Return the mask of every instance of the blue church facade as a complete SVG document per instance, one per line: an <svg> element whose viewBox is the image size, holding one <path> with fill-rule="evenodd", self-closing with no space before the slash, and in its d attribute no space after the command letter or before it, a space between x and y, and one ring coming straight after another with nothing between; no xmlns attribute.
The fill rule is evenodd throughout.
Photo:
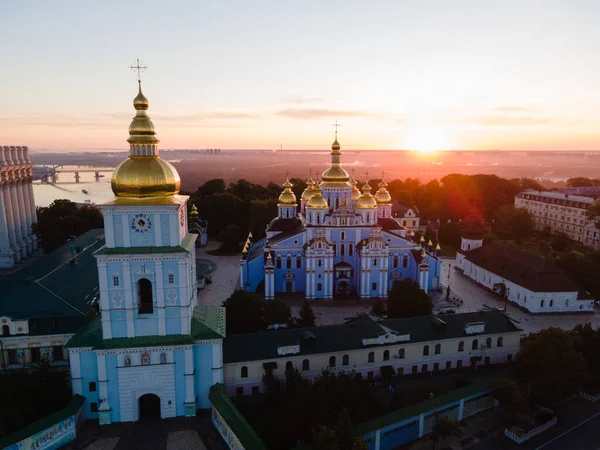
<svg viewBox="0 0 600 450"><path fill-rule="evenodd" d="M323 182L317 183L310 179L299 203L291 190L292 185L287 180L278 201L278 215L267 227L265 238L255 242L250 234L244 248L240 268L241 287L248 291L264 293L266 299L274 299L278 294L300 292L307 298L331 300L337 297L357 296L364 299L385 299L395 280L412 279L426 292L439 289L440 263L435 251L412 241L412 233L392 218L392 202L385 181L381 181L375 195L371 195L371 186L367 183L359 190L356 183L340 165L340 147L337 136L332 148L331 166L322 174Z"/></svg>
<svg viewBox="0 0 600 450"><path fill-rule="evenodd" d="M222 342L225 335L225 308L199 306L197 299L195 246L199 237L205 239L206 224L197 222L197 210L192 209L192 224L188 225L187 208L189 197L179 195L180 179L174 167L160 158L154 126L147 114L148 100L143 96L140 85L138 96L134 99L135 115L129 129L130 157L115 169L111 183L115 198L102 206L105 230L105 245L95 252L98 274L100 315L74 335L68 343L73 394L85 396L84 419L99 419L100 424L133 421L146 417L194 416L197 409L210 408L208 394L210 387L223 381Z"/></svg>

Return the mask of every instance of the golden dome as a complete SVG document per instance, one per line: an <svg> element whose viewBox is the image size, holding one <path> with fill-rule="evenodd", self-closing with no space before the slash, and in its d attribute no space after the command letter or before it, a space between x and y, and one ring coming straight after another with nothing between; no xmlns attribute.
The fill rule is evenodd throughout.
<svg viewBox="0 0 600 450"><path fill-rule="evenodd" d="M190 213L190 217L195 220L196 219L197 219L199 215L197 207L192 203L191 211Z"/></svg>
<svg viewBox="0 0 600 450"><path fill-rule="evenodd" d="M341 154L340 149L341 147L336 138L332 146L332 152L330 153L332 157L330 167L322 173L323 186L330 187L337 187L346 185L349 179L349 175L342 167L340 163L340 158Z"/></svg>
<svg viewBox="0 0 600 450"><path fill-rule="evenodd" d="M311 177L307 182L307 187L303 192L301 196L301 199L307 201L310 199L314 192L314 187L315 183L312 179Z"/></svg>
<svg viewBox="0 0 600 450"><path fill-rule="evenodd" d="M360 197L357 202L356 209L373 209L377 208L377 203L375 199L371 193L371 186L366 182L362 189L364 193Z"/></svg>
<svg viewBox="0 0 600 450"><path fill-rule="evenodd" d="M137 198L166 197L178 194L180 187L180 178L175 168L169 163L160 159L157 145L159 141L152 123L146 112L149 104L147 98L142 94L140 82L138 95L134 98L134 106L137 112L129 128L130 136L127 140L130 144L130 156L117 167L113 173L111 181L111 186L114 194L118 197Z"/></svg>
<svg viewBox="0 0 600 450"><path fill-rule="evenodd" d="M291 188L294 185L287 180L283 185L284 189L280 195L278 199L278 206L295 206L297 203L296 197Z"/></svg>
<svg viewBox="0 0 600 450"><path fill-rule="evenodd" d="M328 205L326 199L322 196L321 192L321 188L319 184L316 184L314 191L314 193L307 203L306 208L311 209L328 209Z"/></svg>
<svg viewBox="0 0 600 450"><path fill-rule="evenodd" d="M386 205L391 204L392 200L391 196L387 190L386 187L389 185L383 180L381 180L379 184L378 183L379 188L378 192L375 194L375 198L378 204Z"/></svg>
<svg viewBox="0 0 600 450"><path fill-rule="evenodd" d="M352 177L350 181L350 183L352 186L352 192L351 197L352 201L356 201L360 198L361 194L360 190L357 187L357 181Z"/></svg>

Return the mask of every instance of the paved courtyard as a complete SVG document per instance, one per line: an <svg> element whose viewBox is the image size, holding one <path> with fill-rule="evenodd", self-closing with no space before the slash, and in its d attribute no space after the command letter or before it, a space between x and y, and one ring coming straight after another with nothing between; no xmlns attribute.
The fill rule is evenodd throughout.
<svg viewBox="0 0 600 450"><path fill-rule="evenodd" d="M456 268L456 260L452 258L444 258L442 264L441 282L445 289L449 284L451 291L450 297L457 297L463 301L462 307L453 307L457 313L477 310L486 307L504 309L505 305L504 299L488 291L460 273ZM531 314L507 302L506 311L509 317L527 334L552 326L558 327L568 330L579 324L590 323L595 327L600 326L600 314L597 308L594 313L550 314ZM450 306L443 301L445 295L441 295L434 303L434 310L442 306Z"/></svg>
<svg viewBox="0 0 600 450"><path fill-rule="evenodd" d="M240 259L240 255L226 256L216 256L208 254L208 251L215 250L219 247L219 243L215 241L209 241L207 247L201 247L196 249L196 257L213 261L217 264L217 269L210 274L212 280L212 284L207 284L204 289L199 291L198 298L199 304L217 306L221 306L223 301L227 299L236 289L239 289Z"/></svg>

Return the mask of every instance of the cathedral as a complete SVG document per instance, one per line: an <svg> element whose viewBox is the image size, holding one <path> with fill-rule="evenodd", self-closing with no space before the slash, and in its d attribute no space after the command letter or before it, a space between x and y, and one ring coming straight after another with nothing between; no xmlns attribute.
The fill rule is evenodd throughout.
<svg viewBox="0 0 600 450"><path fill-rule="evenodd" d="M210 386L223 381L222 342L225 332L224 308L198 306L195 247L207 225L197 220L197 210L192 209L190 229L187 214L188 196L179 195L180 179L175 167L160 158L155 128L147 113L149 104L139 85L139 92L133 103L136 113L129 128L130 156L115 169L111 182L115 198L102 206L105 231L105 245L94 253L97 263L100 303L100 316L76 333L68 343L73 394L85 396L84 418L99 418L100 424L138 420L146 415L158 417L194 416L197 409L209 408L208 393Z"/></svg>
<svg viewBox="0 0 600 450"><path fill-rule="evenodd" d="M269 301L282 294L301 293L309 300L319 299L330 300L337 298L385 299L395 280L413 279L426 292L439 288L440 264L435 249L413 242L414 232L399 224L392 216L392 200L385 181L381 181L374 196L371 192L372 188L367 182L359 189L356 182L341 165L341 153L336 131L335 141L332 146L330 166L322 173L322 181L316 183L310 178L299 203L288 180L283 185L283 190L278 199L278 216L268 224L265 238L255 241L250 233L244 247L240 266L240 283L244 290L263 293Z"/></svg>

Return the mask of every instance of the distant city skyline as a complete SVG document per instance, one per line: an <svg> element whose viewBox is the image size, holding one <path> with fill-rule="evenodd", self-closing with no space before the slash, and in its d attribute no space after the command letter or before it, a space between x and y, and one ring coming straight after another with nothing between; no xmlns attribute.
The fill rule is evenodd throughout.
<svg viewBox="0 0 600 450"><path fill-rule="evenodd" d="M28 145L31 149L68 150L102 149L127 150L127 128L134 112L131 99L137 94L136 75L129 68L138 57L149 68L141 79L162 148L283 149L326 149L333 139L333 122L339 120L342 149L441 149L600 150L600 63L596 48L600 38L600 3L591 0L419 1L312 1L298 2L254 1L142 1L118 2L114 0L94 3L70 1L44 2L3 2L0 6L0 39L5 43L0 50L0 145Z"/></svg>

